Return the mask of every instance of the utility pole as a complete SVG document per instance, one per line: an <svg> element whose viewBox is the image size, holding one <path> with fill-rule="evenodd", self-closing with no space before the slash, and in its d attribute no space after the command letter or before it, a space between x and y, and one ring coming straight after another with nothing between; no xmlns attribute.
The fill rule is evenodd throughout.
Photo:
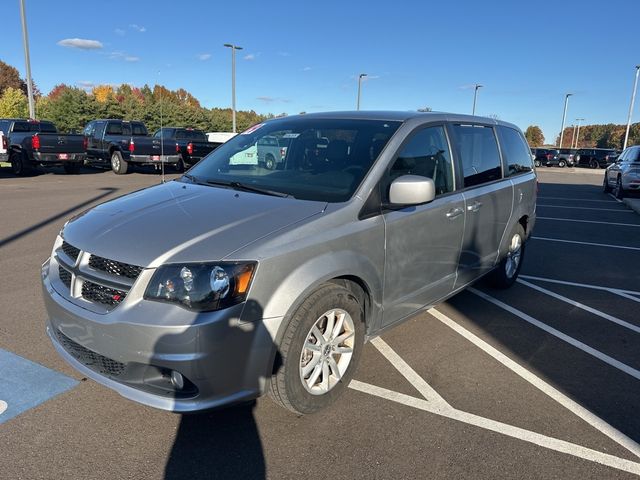
<svg viewBox="0 0 640 480"><path fill-rule="evenodd" d="M35 112L32 80L30 62L27 25L25 11L24 0L20 0L20 8L23 36L23 41L26 69L26 78L28 94L29 114L30 118L35 119Z"/></svg>
<svg viewBox="0 0 640 480"><path fill-rule="evenodd" d="M476 105L478 90L478 89L483 87L483 85L479 84L475 84L474 98L473 101L472 115L475 115Z"/></svg>
<svg viewBox="0 0 640 480"><path fill-rule="evenodd" d="M640 65L635 65L636 70L634 84L631 100L629 111L627 124L624 142L623 149L626 149L628 141L632 116L635 99L638 81L638 78L640 70Z"/></svg>
<svg viewBox="0 0 640 480"><path fill-rule="evenodd" d="M223 45L226 47L231 48L232 54L232 129L233 133L236 133L236 106L235 83L235 50L242 50L243 48L229 43Z"/></svg>
<svg viewBox="0 0 640 480"><path fill-rule="evenodd" d="M361 87L362 78L366 77L368 75L365 73L361 73L358 78L358 87L357 102L357 106L356 110L360 110Z"/></svg>
<svg viewBox="0 0 640 480"><path fill-rule="evenodd" d="M568 93L565 96L564 108L563 113L561 130L560 139L560 143L559 148L562 148L563 137L564 135L564 130L566 115L568 104L568 98L574 94Z"/></svg>
<svg viewBox="0 0 640 480"><path fill-rule="evenodd" d="M575 120L578 122L577 127L577 131L575 139L575 147L573 148L578 148L579 135L580 131L581 121L582 121L586 120L583 118L579 118Z"/></svg>

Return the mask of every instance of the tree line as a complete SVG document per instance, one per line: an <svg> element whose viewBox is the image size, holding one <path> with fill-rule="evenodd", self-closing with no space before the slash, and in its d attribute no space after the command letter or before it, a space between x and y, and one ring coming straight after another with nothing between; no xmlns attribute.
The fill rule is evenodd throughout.
<svg viewBox="0 0 640 480"><path fill-rule="evenodd" d="M94 86L89 92L84 89L59 83L47 95L43 95L34 87L36 118L53 121L61 132L80 132L90 120L98 118L108 118L143 121L151 133L162 125L194 127L206 131L232 131L232 112L230 108L203 108L197 99L184 89L170 90L161 85L136 87L125 84L119 86L103 85ZM26 92L26 82L20 78L18 70L0 60L0 118L28 118L28 102ZM274 115L262 115L252 111L237 111L237 128L241 131Z"/></svg>
<svg viewBox="0 0 640 480"><path fill-rule="evenodd" d="M605 148L622 149L627 125L611 124L580 125L577 148ZM545 145L545 139L541 129L535 125L531 125L526 130L525 135L531 147L537 147ZM640 123L633 123L630 128L627 146L640 144ZM564 129L563 142L562 148L570 148L574 137L578 134L577 127L569 126ZM560 140L560 135L558 135L555 140L554 146L559 146Z"/></svg>

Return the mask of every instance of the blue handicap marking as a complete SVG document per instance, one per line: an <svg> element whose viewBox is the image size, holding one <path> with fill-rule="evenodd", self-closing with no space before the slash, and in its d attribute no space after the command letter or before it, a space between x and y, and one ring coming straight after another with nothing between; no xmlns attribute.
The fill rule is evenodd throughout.
<svg viewBox="0 0 640 480"><path fill-rule="evenodd" d="M25 411L38 405L61 393L65 392L78 384L76 380L23 358L7 351L0 349L0 424L1 424Z"/></svg>

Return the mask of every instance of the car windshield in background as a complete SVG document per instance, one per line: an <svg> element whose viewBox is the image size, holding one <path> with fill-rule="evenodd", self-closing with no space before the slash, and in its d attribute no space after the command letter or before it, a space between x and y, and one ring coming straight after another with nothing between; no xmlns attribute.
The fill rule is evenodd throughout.
<svg viewBox="0 0 640 480"><path fill-rule="evenodd" d="M188 179L193 182L243 189L252 189L288 195L298 199L331 202L343 202L351 197L388 141L402 123L393 121L338 119L317 119L301 117L279 120L257 125L238 135L214 151L189 171Z"/></svg>

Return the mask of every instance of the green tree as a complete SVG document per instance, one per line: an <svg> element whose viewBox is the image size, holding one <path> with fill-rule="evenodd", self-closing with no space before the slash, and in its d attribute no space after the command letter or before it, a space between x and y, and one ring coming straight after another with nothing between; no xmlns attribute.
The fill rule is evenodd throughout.
<svg viewBox="0 0 640 480"><path fill-rule="evenodd" d="M12 87L7 87L0 97L0 117L10 117L24 118L28 117L28 101L24 93L19 89Z"/></svg>
<svg viewBox="0 0 640 480"><path fill-rule="evenodd" d="M536 125L532 125L527 128L525 132L525 136L530 146L535 147L540 146L544 144L544 136L542 130Z"/></svg>

